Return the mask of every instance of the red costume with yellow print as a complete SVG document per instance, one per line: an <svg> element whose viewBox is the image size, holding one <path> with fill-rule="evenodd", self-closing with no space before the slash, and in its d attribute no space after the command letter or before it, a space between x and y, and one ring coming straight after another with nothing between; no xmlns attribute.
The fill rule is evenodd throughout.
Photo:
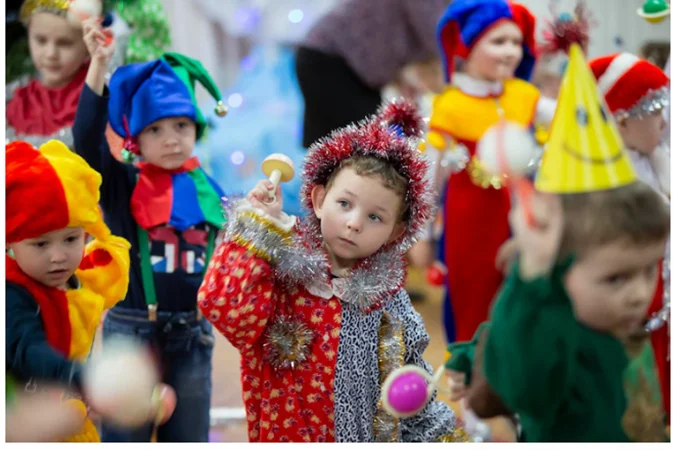
<svg viewBox="0 0 673 450"><path fill-rule="evenodd" d="M6 281L23 287L38 304L47 341L54 350L71 360L84 361L90 352L95 334L103 312L125 297L128 285L130 243L112 234L103 221L98 205L101 176L87 165L84 160L58 141L49 141L38 150L26 142L16 141L6 146L6 240L8 244L38 237L49 232L69 227L82 227L87 234L93 238L85 247L83 260L74 275L79 282L79 288L66 290L46 286L33 279L21 270L16 261L9 256L6 257ZM82 432L68 441L100 441L95 426L88 419ZM83 402L74 400L78 408L85 412Z"/></svg>

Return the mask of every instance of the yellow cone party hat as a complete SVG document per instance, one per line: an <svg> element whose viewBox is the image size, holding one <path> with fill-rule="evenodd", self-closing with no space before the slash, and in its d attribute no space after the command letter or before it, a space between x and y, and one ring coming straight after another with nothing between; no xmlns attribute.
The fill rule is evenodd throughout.
<svg viewBox="0 0 673 450"><path fill-rule="evenodd" d="M580 46L574 43L569 50L569 60L549 138L535 184L537 191L563 194L595 191L613 188L630 184L636 180L636 174L624 147L613 118L606 107L604 99L597 88L595 79L584 59Z"/></svg>

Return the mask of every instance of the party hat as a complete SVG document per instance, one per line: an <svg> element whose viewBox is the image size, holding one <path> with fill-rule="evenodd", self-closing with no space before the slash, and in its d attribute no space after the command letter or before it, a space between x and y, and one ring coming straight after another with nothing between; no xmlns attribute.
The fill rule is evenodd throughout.
<svg viewBox="0 0 673 450"><path fill-rule="evenodd" d="M623 144L613 119L597 86L591 71L585 61L580 46L576 43L571 45L569 52L569 62L563 82L560 95L549 138L535 184L536 189L543 192L560 193L564 194L595 191L614 188L630 184L635 181L637 177Z"/></svg>

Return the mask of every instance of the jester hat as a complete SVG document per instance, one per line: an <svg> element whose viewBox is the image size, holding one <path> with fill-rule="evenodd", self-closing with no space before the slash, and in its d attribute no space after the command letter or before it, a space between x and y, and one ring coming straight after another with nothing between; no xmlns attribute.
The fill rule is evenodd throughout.
<svg viewBox="0 0 673 450"><path fill-rule="evenodd" d="M114 266L120 270L108 271L109 279L100 278L98 282L104 284L107 297L119 300L124 298L128 285L129 252L130 244L125 240L112 234L104 222L98 204L100 195L101 175L95 171L81 158L60 141L51 140L41 146L39 150L27 142L16 141L6 145L6 243L10 244L38 237L46 233L69 227L80 227L94 238L86 247L85 256L80 269L94 265L111 265L107 263L101 263L101 259L114 262ZM99 259L94 261L86 255Z"/></svg>
<svg viewBox="0 0 673 450"><path fill-rule="evenodd" d="M495 25L504 20L509 20L518 26L523 35L523 54L522 59L515 72L515 77L529 81L536 60L535 51L535 17L527 8L522 5L506 0L453 0L445 11L438 24L436 32L442 58L446 81L450 83L454 68L454 57L467 58L478 40Z"/></svg>
<svg viewBox="0 0 673 450"><path fill-rule="evenodd" d="M168 52L160 59L148 62L132 64L120 67L112 76L110 81L109 118L110 124L115 133L124 138L124 147L133 154L140 155L135 141L138 135L149 125L161 119L173 117L186 117L197 124L197 140L203 136L207 126L207 120L197 105L195 93L195 84L198 80L217 101L215 111L218 116L224 116L226 112L219 89L200 62L180 54Z"/></svg>

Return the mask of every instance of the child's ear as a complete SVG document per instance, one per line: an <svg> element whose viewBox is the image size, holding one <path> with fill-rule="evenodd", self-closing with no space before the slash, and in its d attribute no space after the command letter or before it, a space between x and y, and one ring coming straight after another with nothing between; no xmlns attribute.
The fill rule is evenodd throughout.
<svg viewBox="0 0 673 450"><path fill-rule="evenodd" d="M321 219L323 207L324 199L325 201L326 191L325 186L321 185L318 185L313 188L311 192L311 196L314 212L317 218Z"/></svg>
<svg viewBox="0 0 673 450"><path fill-rule="evenodd" d="M628 125L629 119L624 117L617 120L617 125L619 133L623 135L624 133L628 131Z"/></svg>
<svg viewBox="0 0 673 450"><path fill-rule="evenodd" d="M405 232L405 223L403 222L398 222L395 226L388 241L389 242L393 242L403 235L402 234Z"/></svg>

